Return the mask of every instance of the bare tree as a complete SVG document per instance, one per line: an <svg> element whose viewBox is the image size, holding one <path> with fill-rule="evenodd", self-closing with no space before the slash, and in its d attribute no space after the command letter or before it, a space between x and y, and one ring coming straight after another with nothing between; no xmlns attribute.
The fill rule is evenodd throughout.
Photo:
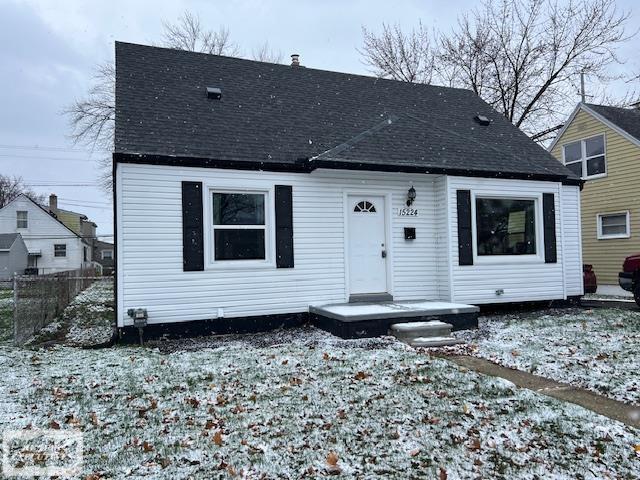
<svg viewBox="0 0 640 480"><path fill-rule="evenodd" d="M45 197L36 193L29 187L25 184L22 178L17 176L11 177L7 175L0 174L0 208L2 208L16 198L19 194L24 194L28 196L37 203L42 204L44 203Z"/></svg>
<svg viewBox="0 0 640 480"><path fill-rule="evenodd" d="M87 146L93 151L109 152L113 150L115 119L115 64L110 62L98 66L93 79L93 83L85 97L76 100L63 110L63 114L67 115L71 127L70 137L75 144ZM186 11L175 24L164 22L164 34L160 46L177 49L201 52L212 54L238 56L239 47L231 41L229 31L225 28L214 31L202 27L199 17ZM109 194L112 190L112 162L110 153L98 157L99 175L99 184Z"/></svg>
<svg viewBox="0 0 640 480"><path fill-rule="evenodd" d="M386 31L374 40L365 31L363 53L365 61L374 66L374 70L389 77L407 81L430 81L432 76L424 75L424 79L406 74L402 66L419 55L412 56L402 51L407 48L423 49L423 56L434 59L430 67L433 80L449 85L471 89L518 127L533 136L558 124L577 101L575 83L581 72L589 74L592 79L604 85L616 77L607 73L612 64L621 62L616 53L618 46L631 37L625 34L625 25L630 13L618 11L614 0L484 0L482 7L460 17L452 32L434 34L431 41L406 41L423 35L423 26L406 35L397 27L393 36Z"/></svg>
<svg viewBox="0 0 640 480"><path fill-rule="evenodd" d="M428 32L420 21L418 27L413 29L408 33L404 33L398 24L394 25L383 24L381 33L377 34L363 27L363 47L359 51L364 58L364 62L369 66L376 75L406 82L431 83L434 70L434 53L431 47L431 39Z"/></svg>
<svg viewBox="0 0 640 480"><path fill-rule="evenodd" d="M164 32L160 46L180 50L184 50L218 55L237 56L240 54L239 47L231 41L229 29L221 26L217 32L203 27L199 16L186 11L178 20L176 23L163 22Z"/></svg>
<svg viewBox="0 0 640 480"><path fill-rule="evenodd" d="M111 63L104 63L96 68L93 78L93 84L90 88L86 97L76 100L62 112L67 115L71 128L70 136L75 144L87 145L92 151L111 152L113 148L115 120L115 65ZM111 192L112 188L111 167L111 158L109 153L104 153L98 157L99 175L98 182L104 191Z"/></svg>
<svg viewBox="0 0 640 480"><path fill-rule="evenodd" d="M283 53L279 50L272 49L267 41L258 48L253 50L252 51L252 59L263 62L274 63L282 63L283 59Z"/></svg>

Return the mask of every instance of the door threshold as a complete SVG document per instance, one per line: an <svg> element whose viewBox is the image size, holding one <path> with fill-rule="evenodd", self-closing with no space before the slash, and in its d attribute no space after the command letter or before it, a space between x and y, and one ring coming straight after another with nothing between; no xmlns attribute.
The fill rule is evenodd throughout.
<svg viewBox="0 0 640 480"><path fill-rule="evenodd" d="M372 302L389 302L393 301L393 296L388 293L369 293L367 294L351 294L349 297L349 303Z"/></svg>

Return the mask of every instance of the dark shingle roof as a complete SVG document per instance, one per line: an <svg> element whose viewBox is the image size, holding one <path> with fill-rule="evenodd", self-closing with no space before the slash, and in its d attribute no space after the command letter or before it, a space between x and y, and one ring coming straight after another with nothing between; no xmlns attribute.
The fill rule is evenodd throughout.
<svg viewBox="0 0 640 480"><path fill-rule="evenodd" d="M469 90L408 83L349 74L123 43L116 45L116 116L115 147L116 153L205 158L225 161L291 164L310 158L309 164L334 162L420 168L456 169L477 174L512 174L577 179L563 165ZM207 100L206 87L219 87L222 91L222 100ZM492 120L489 126L481 126L472 119L479 114Z"/></svg>
<svg viewBox="0 0 640 480"><path fill-rule="evenodd" d="M640 140L640 109L636 108L628 108L616 107L592 104L587 104L587 106L632 136L639 140Z"/></svg>
<svg viewBox="0 0 640 480"><path fill-rule="evenodd" d="M3 234L0 234L0 250L5 250L10 249L14 242L19 235L18 233L7 233Z"/></svg>

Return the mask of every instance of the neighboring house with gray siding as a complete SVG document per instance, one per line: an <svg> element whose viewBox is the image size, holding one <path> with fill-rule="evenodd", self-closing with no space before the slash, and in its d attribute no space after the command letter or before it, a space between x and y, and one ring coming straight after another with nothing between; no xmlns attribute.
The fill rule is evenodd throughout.
<svg viewBox="0 0 640 480"><path fill-rule="evenodd" d="M11 278L16 274L23 274L28 262L28 250L20 234L18 233L6 233L0 235L0 280L6 280Z"/></svg>
<svg viewBox="0 0 640 480"><path fill-rule="evenodd" d="M102 265L103 271L103 275L109 275L113 274L114 270L114 243L105 242L100 240L94 240L94 250L93 255L94 261Z"/></svg>

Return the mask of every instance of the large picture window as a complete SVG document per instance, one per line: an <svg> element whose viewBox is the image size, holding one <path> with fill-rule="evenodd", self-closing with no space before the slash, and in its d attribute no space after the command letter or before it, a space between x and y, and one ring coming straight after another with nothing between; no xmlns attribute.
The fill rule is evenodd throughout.
<svg viewBox="0 0 640 480"><path fill-rule="evenodd" d="M212 196L214 257L214 261L229 260L264 260L266 249L266 228L265 215L266 193L234 193L214 192Z"/></svg>
<svg viewBox="0 0 640 480"><path fill-rule="evenodd" d="M476 232L477 256L508 255L536 255L536 200L530 199L482 198L476 198Z"/></svg>
<svg viewBox="0 0 640 480"><path fill-rule="evenodd" d="M590 138L570 143L563 146L563 157L566 166L577 175L584 179L606 175L605 143L603 134Z"/></svg>

